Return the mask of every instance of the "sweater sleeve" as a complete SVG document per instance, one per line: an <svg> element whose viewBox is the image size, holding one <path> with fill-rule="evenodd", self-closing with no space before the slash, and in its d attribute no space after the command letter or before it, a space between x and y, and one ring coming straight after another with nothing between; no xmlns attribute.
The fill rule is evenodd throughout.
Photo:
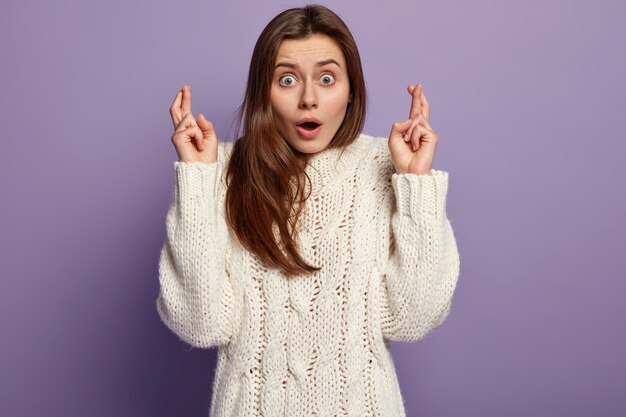
<svg viewBox="0 0 626 417"><path fill-rule="evenodd" d="M156 303L157 310L162 321L182 340L196 347L206 348L227 344L235 329L239 312L235 300L226 257L227 249L227 229L223 214L224 194L220 179L224 164L219 160L212 163L174 161L175 185L174 200L166 216L166 229L167 237L160 253L159 266L159 276L160 290Z"/></svg>
<svg viewBox="0 0 626 417"><path fill-rule="evenodd" d="M381 287L381 320L383 336L393 341L413 342L425 337L442 323L450 311L452 299L460 271L460 260L453 230L450 222L446 215L446 200L448 185L448 172L432 169L430 174L392 173L392 186L396 204L395 209L391 214L391 233L389 258Z"/></svg>

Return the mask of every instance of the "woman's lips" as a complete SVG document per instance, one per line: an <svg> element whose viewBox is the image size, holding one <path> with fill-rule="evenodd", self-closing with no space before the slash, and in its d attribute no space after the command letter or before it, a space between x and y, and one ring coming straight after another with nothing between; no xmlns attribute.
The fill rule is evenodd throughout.
<svg viewBox="0 0 626 417"><path fill-rule="evenodd" d="M305 128L301 125L296 125L296 129L299 135L300 136L306 139L312 139L316 137L320 131L321 129L321 125L319 125L313 129L309 129Z"/></svg>

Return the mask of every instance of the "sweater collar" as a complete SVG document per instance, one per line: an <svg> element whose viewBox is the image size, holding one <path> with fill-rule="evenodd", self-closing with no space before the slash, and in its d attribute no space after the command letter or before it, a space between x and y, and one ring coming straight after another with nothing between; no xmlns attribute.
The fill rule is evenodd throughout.
<svg viewBox="0 0 626 417"><path fill-rule="evenodd" d="M360 134L351 144L344 148L329 148L311 157L305 167L305 171L311 180L313 193L326 186L343 178L350 173L358 158L358 150L361 146L363 141L363 134Z"/></svg>

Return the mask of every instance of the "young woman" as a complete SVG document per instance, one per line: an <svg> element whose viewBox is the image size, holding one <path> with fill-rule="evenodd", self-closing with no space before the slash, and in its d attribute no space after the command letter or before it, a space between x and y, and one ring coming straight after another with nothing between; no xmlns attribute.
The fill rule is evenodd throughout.
<svg viewBox="0 0 626 417"><path fill-rule="evenodd" d="M363 134L366 94L359 53L350 31L337 15L323 6L310 5L281 12L263 30L253 50L245 99L240 108L237 131L244 128L236 142L219 142L212 124L202 115L192 115L190 86L184 85L170 108L175 132L171 138L180 160L174 162L175 197L166 219L167 238L159 260L160 293L156 302L159 315L167 327L192 346L219 348L210 415L214 417L239 416L405 416L404 405L387 341L418 341L439 326L448 315L461 266L453 230L445 212L449 173L431 168L438 137L429 123L429 106L420 84L407 87L411 98L409 118L393 124L388 140Z"/></svg>

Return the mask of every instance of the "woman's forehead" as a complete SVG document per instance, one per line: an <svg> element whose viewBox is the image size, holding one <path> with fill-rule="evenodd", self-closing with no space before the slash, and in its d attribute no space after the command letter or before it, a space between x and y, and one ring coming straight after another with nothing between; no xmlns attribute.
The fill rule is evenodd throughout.
<svg viewBox="0 0 626 417"><path fill-rule="evenodd" d="M324 35L313 35L302 39L286 39L281 42L276 58L276 63L283 61L313 61L318 62L333 59L337 61L341 64L343 60L343 54L341 50L332 38Z"/></svg>

